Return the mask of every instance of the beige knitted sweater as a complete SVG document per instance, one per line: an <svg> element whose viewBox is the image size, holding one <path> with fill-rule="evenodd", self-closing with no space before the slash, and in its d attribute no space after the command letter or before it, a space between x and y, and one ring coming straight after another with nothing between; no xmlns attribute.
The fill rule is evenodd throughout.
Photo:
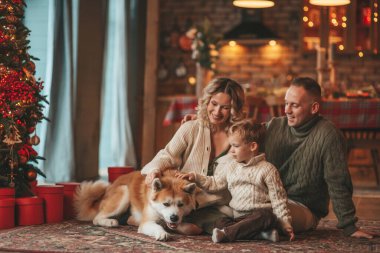
<svg viewBox="0 0 380 253"><path fill-rule="evenodd" d="M208 166L210 161L211 145L211 134L210 129L202 124L200 120L193 120L182 124L165 148L159 151L152 161L145 165L141 170L141 174L145 175L155 170L159 170L167 168L176 168L183 172L195 172L202 175L207 175ZM205 192L197 195L197 200L199 208L211 205L227 205L231 197L228 190L222 190L213 194L209 194ZM215 170L213 175L218 175L224 168L224 166L219 166ZM220 158L216 161L220 165L221 165L228 160ZM229 214L228 211L222 211L224 212Z"/></svg>
<svg viewBox="0 0 380 253"><path fill-rule="evenodd" d="M282 184L279 174L275 166L265 160L265 155L261 154L254 157L246 164L237 162L229 155L228 155L230 162L223 165L224 168L220 170L220 174L209 177L197 174L196 181L199 186L207 191L213 192L228 188L232 197L229 206L233 208L234 213L234 217L238 217L248 214L254 209L267 208L272 208L273 212L279 220L283 229L291 228L291 219L290 212L287 206L287 196Z"/></svg>

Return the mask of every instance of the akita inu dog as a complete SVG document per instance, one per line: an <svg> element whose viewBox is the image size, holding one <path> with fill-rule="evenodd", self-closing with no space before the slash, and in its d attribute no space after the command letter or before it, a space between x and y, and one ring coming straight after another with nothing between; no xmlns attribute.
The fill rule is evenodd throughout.
<svg viewBox="0 0 380 253"><path fill-rule="evenodd" d="M145 177L141 175L139 170L119 177L110 186L108 183L100 181L92 182L83 182L77 190L74 202L74 205L77 211L77 219L84 221L93 221L94 225L113 227L120 225L115 217L124 213L129 209L131 215L128 220L128 224L138 226L138 232L154 237L157 240L167 240L170 234L165 231L164 227L175 230L182 221L182 218L196 208L195 194L196 184L178 178L174 176L176 170L166 170L161 178L155 178L152 182L151 188L144 183Z"/></svg>

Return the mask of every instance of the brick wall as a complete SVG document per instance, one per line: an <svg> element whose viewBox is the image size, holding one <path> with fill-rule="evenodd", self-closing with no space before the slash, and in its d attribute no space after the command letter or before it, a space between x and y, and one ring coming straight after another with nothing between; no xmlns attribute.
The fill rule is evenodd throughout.
<svg viewBox="0 0 380 253"><path fill-rule="evenodd" d="M218 75L233 78L242 83L249 84L254 88L260 86L267 87L285 85L287 81L287 76L308 76L316 78L316 52L304 52L301 47L302 33L301 25L302 19L302 6L303 0L289 0L285 1L277 1L275 6L262 11L264 24L282 38L274 48L268 45L252 45L238 46L233 49L223 45L220 49L220 57L217 64ZM186 79L190 76L195 76L195 64L191 59L191 52L185 52L178 48L171 46L168 42L170 38L185 33L190 19L193 24L201 24L206 16L210 20L215 31L222 34L229 30L241 21L241 13L240 9L232 5L232 0L160 0L160 36L159 67L167 69L169 74L167 78L158 81L158 95L162 96L195 92ZM363 86L373 83L380 83L380 59L378 55L370 55L360 58L355 54L335 55L335 60L338 84L344 82L347 86ZM187 73L185 77L177 77L174 70L182 64L186 67Z"/></svg>

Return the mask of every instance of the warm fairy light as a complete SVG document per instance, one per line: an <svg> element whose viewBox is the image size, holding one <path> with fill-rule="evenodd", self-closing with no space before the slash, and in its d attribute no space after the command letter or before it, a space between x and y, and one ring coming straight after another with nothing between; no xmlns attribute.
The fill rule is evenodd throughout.
<svg viewBox="0 0 380 253"><path fill-rule="evenodd" d="M236 41L229 41L228 44L229 46L234 47L237 45Z"/></svg>
<svg viewBox="0 0 380 253"><path fill-rule="evenodd" d="M304 22L307 22L308 21L308 17L304 16L303 19Z"/></svg>
<svg viewBox="0 0 380 253"><path fill-rule="evenodd" d="M338 26L339 25L336 19L334 17L331 21L334 26Z"/></svg>
<svg viewBox="0 0 380 253"><path fill-rule="evenodd" d="M342 25L343 28L346 28L347 26L347 24L343 22Z"/></svg>
<svg viewBox="0 0 380 253"><path fill-rule="evenodd" d="M332 13L331 16L332 18L336 18L337 14L336 16L336 13Z"/></svg>
<svg viewBox="0 0 380 253"><path fill-rule="evenodd" d="M361 59L364 55L365 54L361 51L360 52L359 50L358 55Z"/></svg>
<svg viewBox="0 0 380 253"><path fill-rule="evenodd" d="M377 8L378 6L378 4L376 3L374 3L374 7Z"/></svg>
<svg viewBox="0 0 380 253"><path fill-rule="evenodd" d="M270 46L273 46L277 45L277 42L274 40L270 40L269 43Z"/></svg>
<svg viewBox="0 0 380 253"><path fill-rule="evenodd" d="M377 17L378 15L378 13L376 12L374 12L374 17Z"/></svg>
<svg viewBox="0 0 380 253"><path fill-rule="evenodd" d="M374 18L373 20L376 24L378 22L378 18Z"/></svg>
<svg viewBox="0 0 380 253"><path fill-rule="evenodd" d="M308 24L309 27L313 27L314 25L315 24L311 21L309 21Z"/></svg>
<svg viewBox="0 0 380 253"><path fill-rule="evenodd" d="M345 16L343 16L342 19L342 21L346 22L347 21L347 17Z"/></svg>
<svg viewBox="0 0 380 253"><path fill-rule="evenodd" d="M304 6L303 9L306 13L309 9L308 6Z"/></svg>
<svg viewBox="0 0 380 253"><path fill-rule="evenodd" d="M190 76L188 79L188 83L191 85L195 85L196 83L196 78L194 76Z"/></svg>
<svg viewBox="0 0 380 253"><path fill-rule="evenodd" d="M338 46L339 50L343 51L344 49L344 44L343 46L342 44Z"/></svg>

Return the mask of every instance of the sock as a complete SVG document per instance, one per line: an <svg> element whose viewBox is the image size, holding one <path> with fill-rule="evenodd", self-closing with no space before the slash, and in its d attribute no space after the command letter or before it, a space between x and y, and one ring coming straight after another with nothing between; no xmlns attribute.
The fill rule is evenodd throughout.
<svg viewBox="0 0 380 253"><path fill-rule="evenodd" d="M275 229L271 229L273 230L269 230L260 232L259 236L257 237L260 239L268 240L274 242L278 242L279 240L279 235L277 230Z"/></svg>
<svg viewBox="0 0 380 253"><path fill-rule="evenodd" d="M213 231L212 236L212 240L215 244L216 243L222 242L225 238L225 234L224 230L218 229L219 228L214 228Z"/></svg>

